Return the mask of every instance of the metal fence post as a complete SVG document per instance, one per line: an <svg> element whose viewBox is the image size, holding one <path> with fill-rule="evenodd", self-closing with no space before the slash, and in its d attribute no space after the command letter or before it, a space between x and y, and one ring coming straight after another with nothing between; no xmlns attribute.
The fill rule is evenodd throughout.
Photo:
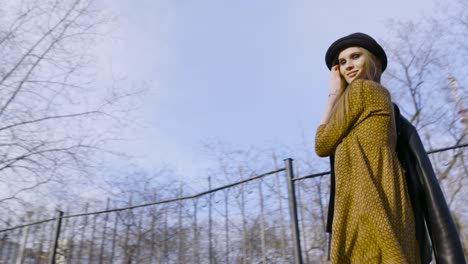
<svg viewBox="0 0 468 264"><path fill-rule="evenodd" d="M50 250L49 261L50 264L55 264L56 262L56 255L59 242L59 238L60 234L62 219L64 213L63 212L58 210L56 214L56 220L54 233L53 238L53 242Z"/></svg>
<svg viewBox="0 0 468 264"><path fill-rule="evenodd" d="M286 171L287 177L288 195L291 226L292 236L293 241L294 259L294 264L301 264L303 263L302 259L301 250L300 240L298 219L298 215L295 191L295 184L293 180L294 178L293 165L292 167L293 160L290 158L284 160L285 164Z"/></svg>
<svg viewBox="0 0 468 264"><path fill-rule="evenodd" d="M29 225L28 225L22 229L22 238L20 246L20 248L16 261L17 264L19 264L23 263L26 247L27 242L29 233ZM31 225L33 212L32 211L28 211L27 214L27 219L26 223Z"/></svg>
<svg viewBox="0 0 468 264"><path fill-rule="evenodd" d="M212 235L212 193L210 193L209 196L209 222L208 226L209 230L209 262L210 264L213 263L213 254ZM210 192L212 190L212 186L211 177L212 176L208 177L209 188Z"/></svg>

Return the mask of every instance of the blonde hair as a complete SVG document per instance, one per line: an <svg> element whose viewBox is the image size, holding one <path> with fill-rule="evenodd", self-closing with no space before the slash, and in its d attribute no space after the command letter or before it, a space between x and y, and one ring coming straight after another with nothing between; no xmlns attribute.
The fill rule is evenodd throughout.
<svg viewBox="0 0 468 264"><path fill-rule="evenodd" d="M366 59L365 62L365 68L363 74L357 79L364 79L373 81L379 83L381 78L382 72L381 62L377 59L375 55L370 52L364 48L356 47L362 51ZM332 109L333 112L336 112L338 122L344 122L345 118L343 108L345 104L340 104L336 103ZM343 93L339 99L339 100L343 100ZM343 92L345 93L349 92L349 89L347 89Z"/></svg>
<svg viewBox="0 0 468 264"><path fill-rule="evenodd" d="M366 62L366 66L365 71L362 77L364 79L366 79L374 81L380 83L380 81L382 73L382 65L380 61L376 57L376 56L364 48L358 47L363 53L367 59Z"/></svg>

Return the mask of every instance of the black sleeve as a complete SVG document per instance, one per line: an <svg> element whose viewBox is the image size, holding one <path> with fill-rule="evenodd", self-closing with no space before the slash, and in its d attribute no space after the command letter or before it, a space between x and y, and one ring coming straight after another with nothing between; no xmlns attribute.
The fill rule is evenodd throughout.
<svg viewBox="0 0 468 264"><path fill-rule="evenodd" d="M424 204L425 218L427 225L430 234L436 260L437 263L458 263L462 264L465 263L464 253L462 248L460 239L449 209L439 183L433 170L432 165L422 143L418 134L415 130L409 139L409 144L411 147L411 155L415 157L416 168L424 195Z"/></svg>

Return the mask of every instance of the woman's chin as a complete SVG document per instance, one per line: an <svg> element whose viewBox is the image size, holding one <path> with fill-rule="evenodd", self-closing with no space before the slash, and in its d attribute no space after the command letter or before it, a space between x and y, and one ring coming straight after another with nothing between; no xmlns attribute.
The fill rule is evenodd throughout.
<svg viewBox="0 0 468 264"><path fill-rule="evenodd" d="M352 77L354 78L349 78L347 79L347 83L350 84L355 80L359 78L357 77Z"/></svg>
<svg viewBox="0 0 468 264"><path fill-rule="evenodd" d="M348 84L350 84L354 81L360 79L366 79L362 76L357 76L353 78L351 78L349 79Z"/></svg>

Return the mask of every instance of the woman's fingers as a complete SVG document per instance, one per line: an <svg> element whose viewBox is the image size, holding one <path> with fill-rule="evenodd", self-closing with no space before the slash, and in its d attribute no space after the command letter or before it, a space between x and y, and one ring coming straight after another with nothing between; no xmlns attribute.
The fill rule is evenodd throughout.
<svg viewBox="0 0 468 264"><path fill-rule="evenodd" d="M341 94L343 91L344 90L343 83L339 70L339 65L336 65L332 67L330 74L330 94Z"/></svg>

